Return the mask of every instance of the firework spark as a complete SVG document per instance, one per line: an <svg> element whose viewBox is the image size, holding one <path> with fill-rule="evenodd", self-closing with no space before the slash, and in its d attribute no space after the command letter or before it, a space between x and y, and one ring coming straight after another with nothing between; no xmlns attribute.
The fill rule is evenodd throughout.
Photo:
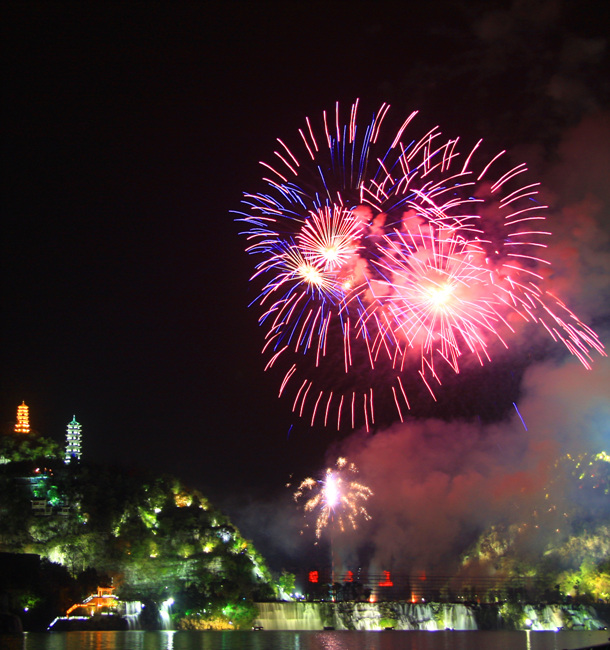
<svg viewBox="0 0 610 650"><path fill-rule="evenodd" d="M358 517L369 521L370 517L363 503L373 494L371 490L356 480L358 471L354 464L349 462L345 458L341 457L337 460L334 468L327 468L323 479L319 480L307 478L302 481L294 495L296 502L305 497L304 509L307 513L312 512L317 513L316 520L316 537L320 538L323 530L333 521L343 533L348 526L356 530Z"/></svg>
<svg viewBox="0 0 610 650"><path fill-rule="evenodd" d="M491 360L494 346L508 347L522 325L533 322L590 368L593 351L604 354L600 338L544 287L544 269L549 264L543 256L549 232L541 228L545 207L537 201L538 183L521 184L526 165L503 168L503 152L479 162L481 141L463 155L456 139L443 140L436 127L418 140L406 138L407 128L417 113L412 113L395 133L382 130L390 107L384 103L364 128L357 123L358 100L343 123L338 103L333 116L323 113L319 130L308 120L292 148L280 140L274 164L262 163L269 174L266 193L244 195L249 212L239 213L247 226L248 252L260 258L253 277L265 280L258 300L263 309L259 322L268 329L263 352L270 357L266 367L284 366L280 395L291 386L296 393L292 409L300 415L310 412L312 425L319 416L324 424L350 422L352 427L363 420L367 428L375 421L375 389L390 390L400 419L410 406L406 387L422 380L434 398L431 381L441 384L441 366L459 373L462 360L471 358L482 364Z"/></svg>

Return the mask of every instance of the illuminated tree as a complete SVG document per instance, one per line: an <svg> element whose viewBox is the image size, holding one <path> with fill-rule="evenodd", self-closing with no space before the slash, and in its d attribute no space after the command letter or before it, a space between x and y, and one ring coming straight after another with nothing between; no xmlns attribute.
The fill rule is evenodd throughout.
<svg viewBox="0 0 610 650"><path fill-rule="evenodd" d="M281 597L283 595L289 597L294 593L295 589L295 582L296 578L294 574L289 572L283 569L282 572L277 582L277 586Z"/></svg>

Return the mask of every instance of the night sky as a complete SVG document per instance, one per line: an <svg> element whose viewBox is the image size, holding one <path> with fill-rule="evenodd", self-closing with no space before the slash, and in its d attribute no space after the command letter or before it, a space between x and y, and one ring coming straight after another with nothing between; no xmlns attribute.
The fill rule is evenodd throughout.
<svg viewBox="0 0 610 650"><path fill-rule="evenodd" d="M416 132L438 124L447 136L459 136L472 145L482 136L492 150L505 149L546 183L560 241L551 254L564 300L608 343L610 286L608 201L610 81L607 2L510 2L486 1L402 3L8 3L0 18L3 42L2 313L1 422L9 428L22 399L29 405L33 429L62 443L73 414L83 426L85 460L171 472L231 508L242 526L237 505L285 492L286 482L320 470L336 451L383 444L383 432L356 435L307 425L290 413L291 400L277 400L277 378L263 372L263 331L257 326L256 289L248 280L254 268L234 216L244 192L263 191L261 160L270 160L277 137L292 138L308 117L359 98L371 110L388 101L398 125L411 110L421 110ZM564 362L552 345L531 348L516 345L494 365L451 381L437 403L415 405L416 429L435 419L504 424L542 362ZM581 220L595 255L575 254L560 244L575 239L570 227ZM523 462L509 436L504 437L511 462ZM607 369L595 381L602 394L610 394Z"/></svg>

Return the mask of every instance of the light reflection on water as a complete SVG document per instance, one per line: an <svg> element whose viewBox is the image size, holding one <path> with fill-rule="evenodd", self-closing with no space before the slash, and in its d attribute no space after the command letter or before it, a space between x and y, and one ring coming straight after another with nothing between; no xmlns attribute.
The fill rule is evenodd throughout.
<svg viewBox="0 0 610 650"><path fill-rule="evenodd" d="M309 631L203 632L145 631L99 632L28 633L21 636L0 636L0 649L5 650L565 650L608 643L608 631L519 632L443 631L435 632L413 631L355 632L345 631Z"/></svg>

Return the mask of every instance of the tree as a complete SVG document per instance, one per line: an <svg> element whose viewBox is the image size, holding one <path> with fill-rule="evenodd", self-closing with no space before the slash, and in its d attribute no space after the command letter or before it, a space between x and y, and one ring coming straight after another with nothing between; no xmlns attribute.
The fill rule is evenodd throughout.
<svg viewBox="0 0 610 650"><path fill-rule="evenodd" d="M283 569L279 578L277 582L280 598L285 595L286 597L290 597L294 592L296 579L294 574L287 571Z"/></svg>

